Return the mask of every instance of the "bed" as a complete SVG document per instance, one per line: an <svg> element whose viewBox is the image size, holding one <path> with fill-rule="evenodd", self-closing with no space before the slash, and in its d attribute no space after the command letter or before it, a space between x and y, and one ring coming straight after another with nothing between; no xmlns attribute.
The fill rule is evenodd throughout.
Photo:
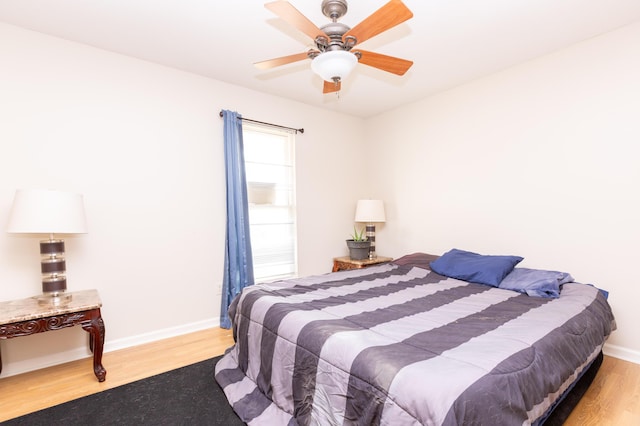
<svg viewBox="0 0 640 426"><path fill-rule="evenodd" d="M603 291L593 286L568 281L561 284L556 297L540 297L435 273L431 266L438 256L416 253L382 265L247 287L233 302L230 308L235 343L217 364L215 377L233 408L243 421L251 425L540 425L585 372L601 361L603 344L615 327L615 321Z"/></svg>

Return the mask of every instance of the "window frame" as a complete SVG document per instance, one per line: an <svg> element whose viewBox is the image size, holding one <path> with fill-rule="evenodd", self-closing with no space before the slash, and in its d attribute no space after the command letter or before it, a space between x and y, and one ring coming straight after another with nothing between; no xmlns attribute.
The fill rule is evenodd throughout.
<svg viewBox="0 0 640 426"><path fill-rule="evenodd" d="M291 250L292 254L292 262L286 263L286 265L291 265L292 271L283 274L261 275L258 272L261 266L269 265L268 262L257 262L254 241L254 236L257 234L253 228L257 225L253 222L252 215L252 205L254 212L254 218L258 209L264 209L269 203L259 205L249 202L248 210L249 210L250 233L252 244L252 252L254 268L254 278L256 283L265 282L290 278L294 278L298 276L298 252L297 227L296 182L295 141L295 131L275 127L258 123L248 122L242 121L243 133L243 139L245 154L245 167L247 178L247 193L249 194L251 190L251 184L259 186L260 182L254 181L250 181L249 177L252 173L250 168L252 163L255 165L260 164L251 161L247 161L247 141L251 139L251 134L263 134L285 139L289 164L284 162L280 165L284 168L289 167L289 173L290 183L288 191L288 203L277 205L273 205L274 209L287 206L290 211L290 228L292 244L288 246ZM268 165L274 166L273 162Z"/></svg>

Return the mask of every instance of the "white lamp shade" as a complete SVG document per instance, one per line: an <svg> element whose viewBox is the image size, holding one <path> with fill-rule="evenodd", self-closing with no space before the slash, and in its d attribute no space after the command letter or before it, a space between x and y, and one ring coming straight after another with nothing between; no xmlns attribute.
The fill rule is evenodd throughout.
<svg viewBox="0 0 640 426"><path fill-rule="evenodd" d="M13 205L9 217L7 233L67 234L87 233L87 226L82 195L68 192L49 190L16 190Z"/></svg>
<svg viewBox="0 0 640 426"><path fill-rule="evenodd" d="M333 82L335 77L342 80L348 76L355 67L358 61L357 57L354 54L347 51L339 50L334 51L329 51L321 53L312 60L311 65L312 71L320 76L324 81Z"/></svg>
<svg viewBox="0 0 640 426"><path fill-rule="evenodd" d="M359 222L376 223L385 222L386 218L385 217L384 204L382 200L359 200L357 203L355 218L355 222Z"/></svg>

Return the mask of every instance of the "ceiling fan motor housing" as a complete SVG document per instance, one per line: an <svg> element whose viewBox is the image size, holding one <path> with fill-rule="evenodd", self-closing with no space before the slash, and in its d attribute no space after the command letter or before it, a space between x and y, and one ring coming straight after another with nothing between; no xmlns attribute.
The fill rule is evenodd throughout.
<svg viewBox="0 0 640 426"><path fill-rule="evenodd" d="M321 27L321 30L325 33L328 38L324 37L319 37L315 39L317 47L320 51L343 50L348 50L356 44L355 38L350 37L349 40L343 41L343 35L350 30L350 27L342 23L336 22L332 22Z"/></svg>

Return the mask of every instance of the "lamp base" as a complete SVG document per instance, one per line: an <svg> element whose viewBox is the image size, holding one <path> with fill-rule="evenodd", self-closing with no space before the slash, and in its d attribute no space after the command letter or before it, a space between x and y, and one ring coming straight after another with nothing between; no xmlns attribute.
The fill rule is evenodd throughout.
<svg viewBox="0 0 640 426"><path fill-rule="evenodd" d="M64 292L58 292L54 293L44 293L36 298L40 306L64 306L72 301L72 294Z"/></svg>
<svg viewBox="0 0 640 426"><path fill-rule="evenodd" d="M369 260L373 260L377 258L376 250L376 246L375 241L376 243L375 232L375 224L373 223L368 223L366 226L366 232L367 240L371 242L370 248L369 251Z"/></svg>
<svg viewBox="0 0 640 426"><path fill-rule="evenodd" d="M42 280L42 290L45 296L57 297L65 291L67 287L66 274L66 264L64 256L65 252L64 240L54 239L52 235L49 240L44 240L40 242L40 252L42 257L41 262L41 271L43 275Z"/></svg>

